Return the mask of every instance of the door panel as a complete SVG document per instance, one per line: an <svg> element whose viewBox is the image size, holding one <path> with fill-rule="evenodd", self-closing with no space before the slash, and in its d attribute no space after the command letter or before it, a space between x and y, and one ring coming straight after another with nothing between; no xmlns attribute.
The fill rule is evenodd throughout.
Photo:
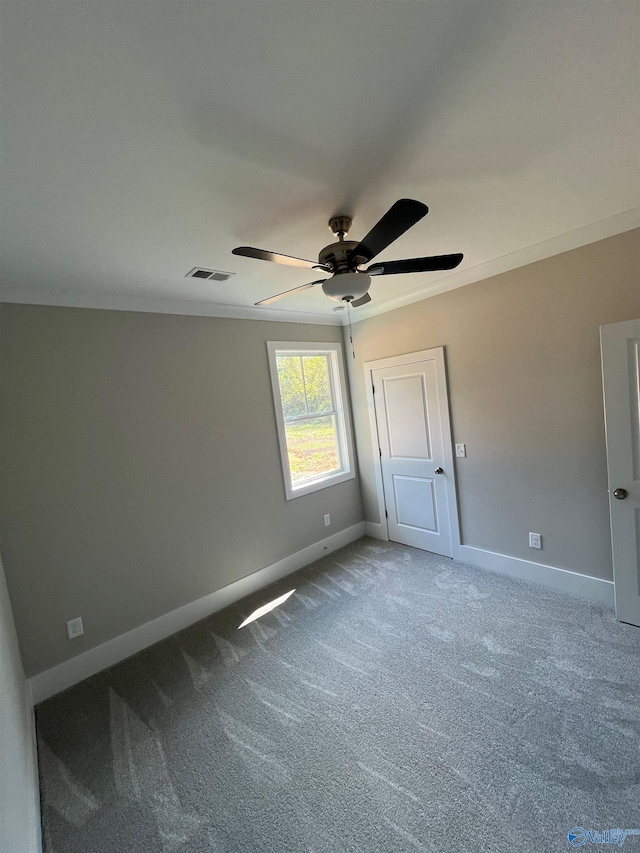
<svg viewBox="0 0 640 853"><path fill-rule="evenodd" d="M431 456L429 444L429 431L426 422L426 396L424 392L423 375L417 375L394 378L383 378L386 407L387 428L389 439L389 450L391 457L420 458L429 459Z"/></svg>
<svg viewBox="0 0 640 853"><path fill-rule="evenodd" d="M395 501L397 512L397 525L407 526L432 532L438 533L434 481L420 478L394 475L393 480Z"/></svg>
<svg viewBox="0 0 640 853"><path fill-rule="evenodd" d="M601 327L601 336L609 490L616 610L618 620L640 626L640 319Z"/></svg>
<svg viewBox="0 0 640 853"><path fill-rule="evenodd" d="M452 557L451 521L449 515L449 481L453 489L453 469L437 474L436 469L445 469L445 442L451 443L451 438L443 432L441 407L447 405L446 396L442 399L435 356L428 359L372 371L375 407L389 539Z"/></svg>

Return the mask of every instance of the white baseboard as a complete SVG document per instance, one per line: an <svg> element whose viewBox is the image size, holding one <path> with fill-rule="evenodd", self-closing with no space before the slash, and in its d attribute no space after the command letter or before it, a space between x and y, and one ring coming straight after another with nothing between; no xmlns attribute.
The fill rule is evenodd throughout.
<svg viewBox="0 0 640 853"><path fill-rule="evenodd" d="M388 536L386 526L380 523L366 522L365 520L364 525L364 535L377 539L388 541Z"/></svg>
<svg viewBox="0 0 640 853"><path fill-rule="evenodd" d="M559 568L497 553L465 545L461 545L459 560L464 562L491 571L547 587L572 596L589 600L608 607L614 607L614 586L613 581L604 580Z"/></svg>
<svg viewBox="0 0 640 853"><path fill-rule="evenodd" d="M361 522L257 571L212 593L149 622L28 679L27 684L34 705L115 664L274 582L365 535L387 541L388 537L384 525L370 522ZM469 546L461 545L459 560L484 569L548 587L572 596L587 599L605 606L614 607L614 582Z"/></svg>
<svg viewBox="0 0 640 853"><path fill-rule="evenodd" d="M362 537L365 533L365 523L361 522L330 536L201 598L168 613L28 679L34 705L121 661L243 598L309 564L330 552L334 551Z"/></svg>

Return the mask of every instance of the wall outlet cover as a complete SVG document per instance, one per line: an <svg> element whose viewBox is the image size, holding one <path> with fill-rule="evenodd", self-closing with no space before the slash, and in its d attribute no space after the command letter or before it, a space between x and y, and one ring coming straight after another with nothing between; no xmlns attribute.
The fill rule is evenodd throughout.
<svg viewBox="0 0 640 853"><path fill-rule="evenodd" d="M331 522L330 514L325 514L324 517L324 524L325 526L329 526Z"/></svg>
<svg viewBox="0 0 640 853"><path fill-rule="evenodd" d="M67 631L69 639L73 639L80 636L84 634L82 619L83 618L79 617L74 619L67 622Z"/></svg>
<svg viewBox="0 0 640 853"><path fill-rule="evenodd" d="M542 549L542 535L538 533L529 532L529 547L536 549Z"/></svg>

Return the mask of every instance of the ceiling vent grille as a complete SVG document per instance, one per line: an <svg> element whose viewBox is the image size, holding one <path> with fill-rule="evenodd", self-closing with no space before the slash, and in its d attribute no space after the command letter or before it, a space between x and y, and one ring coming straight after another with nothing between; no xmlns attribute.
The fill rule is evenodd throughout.
<svg viewBox="0 0 640 853"><path fill-rule="evenodd" d="M226 281L232 277L235 273L203 268L195 267L184 277L189 277L213 281L222 282Z"/></svg>

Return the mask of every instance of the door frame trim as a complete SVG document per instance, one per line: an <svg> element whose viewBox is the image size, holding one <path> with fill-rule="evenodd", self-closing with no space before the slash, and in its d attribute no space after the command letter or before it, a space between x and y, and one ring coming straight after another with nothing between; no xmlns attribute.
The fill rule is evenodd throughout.
<svg viewBox="0 0 640 853"><path fill-rule="evenodd" d="M438 390L444 405L440 406L440 424L442 430L445 462L448 470L452 472L450 483L452 487L447 489L447 496L450 521L453 559L461 560L461 543L457 497L457 479L454 458L444 346L365 362L364 367L367 408L370 427L374 460L374 476L377 498L379 521L377 538L389 541L380 455L375 452L380 447L374 399L372 372L375 370L431 360L435 360Z"/></svg>
<svg viewBox="0 0 640 853"><path fill-rule="evenodd" d="M639 590L632 562L630 573L633 579L628 576L625 555L620 546L627 524L634 526L633 520L624 517L624 513L634 511L613 498L613 491L617 486L626 485L627 476L618 476L617 468L628 468L630 479L634 476L632 438L629 446L630 458L622 465L614 461L614 449L618 448L621 429L626 430L625 424L631 424L633 417L629 383L629 374L625 369L626 377L624 384L616 385L614 370L620 363L628 365L628 338L637 336L640 318L600 326L600 345L607 472L607 490L609 494L609 517L616 619L637 626L635 604ZM638 560L637 545L633 559ZM620 420L613 412L621 413ZM618 535L618 549L614 546Z"/></svg>

